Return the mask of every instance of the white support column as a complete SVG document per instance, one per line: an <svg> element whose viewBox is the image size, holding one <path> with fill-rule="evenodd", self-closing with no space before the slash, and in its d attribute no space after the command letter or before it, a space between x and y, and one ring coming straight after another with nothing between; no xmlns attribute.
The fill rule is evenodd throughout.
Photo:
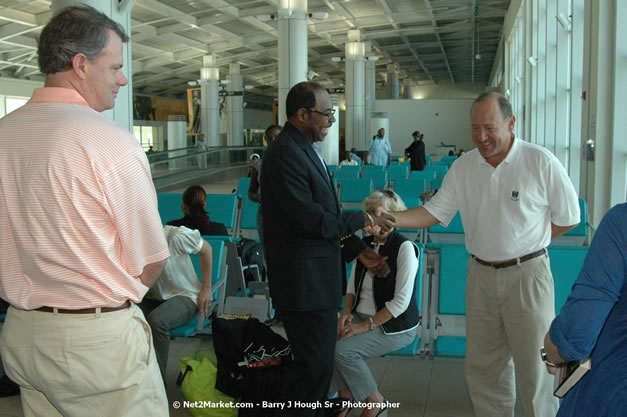
<svg viewBox="0 0 627 417"><path fill-rule="evenodd" d="M335 110L335 115L336 121L328 131L328 133L324 140L320 144L323 151L324 159L327 165L338 165L340 160L339 149L339 133L340 115L339 108L335 102L337 97L332 95L333 103L333 107Z"/></svg>
<svg viewBox="0 0 627 417"><path fill-rule="evenodd" d="M367 147L367 138L371 136L369 130L371 115L375 112L376 92L376 62L379 58L372 53L371 42L365 42L365 52L366 56L365 65L365 87L364 91L365 105L364 130L364 143Z"/></svg>
<svg viewBox="0 0 627 417"><path fill-rule="evenodd" d="M104 111L103 113L132 132L133 126L133 110L132 69L131 41L124 44L123 55L123 72L128 80L128 85L119 90L113 109ZM53 15L62 9L69 6L86 5L90 6L103 13L122 26L126 34L130 37L131 33L130 12L136 0L131 0L120 3L119 0L53 0L51 6Z"/></svg>
<svg viewBox="0 0 627 417"><path fill-rule="evenodd" d="M306 16L307 10L307 0L279 0L278 21L279 36L278 45L279 73L278 116L279 124L283 125L287 119L285 111L285 103L288 92L295 84L307 80L308 60L308 37Z"/></svg>
<svg viewBox="0 0 627 417"><path fill-rule="evenodd" d="M203 56L203 66L200 71L200 78L199 83L201 91L201 131L208 146L219 146L219 134L220 130L219 111L218 97L219 91L219 69L216 65L216 56Z"/></svg>
<svg viewBox="0 0 627 417"><path fill-rule="evenodd" d="M589 64L584 67L584 90L587 98L583 103L582 127L584 146L589 142L594 145L594 160L582 160L580 196L587 199L591 222L595 228L612 205L625 201L625 194L627 165L626 160L627 147L624 135L626 125L624 116L626 83L623 76L626 66L624 62L626 48L622 42L625 31L621 23L627 12L622 0L586 1L585 12L586 23L585 28L586 48L584 48L584 62Z"/></svg>
<svg viewBox="0 0 627 417"><path fill-rule="evenodd" d="M345 81L346 115L345 129L346 135L346 148L349 149L355 147L360 150L364 150L366 146L365 137L365 96L364 91L365 87L364 76L365 67L364 60L364 53L365 47L363 42L359 42L359 30L348 30L348 41L345 46L345 54L346 58L345 69Z"/></svg>
<svg viewBox="0 0 627 417"><path fill-rule="evenodd" d="M244 145L243 121L243 80L240 71L240 64L236 63L232 63L229 67L230 71L228 77L229 82L228 87L229 95L226 100L227 114L227 130L228 134L227 143L228 146L240 146Z"/></svg>
<svg viewBox="0 0 627 417"><path fill-rule="evenodd" d="M394 64L389 64L387 68L387 73L386 96L387 99L399 99L399 75Z"/></svg>

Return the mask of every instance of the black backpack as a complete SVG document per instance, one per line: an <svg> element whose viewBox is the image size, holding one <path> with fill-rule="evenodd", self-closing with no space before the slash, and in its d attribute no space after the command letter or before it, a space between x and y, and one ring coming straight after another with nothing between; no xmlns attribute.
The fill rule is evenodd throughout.
<svg viewBox="0 0 627 417"><path fill-rule="evenodd" d="M263 245L252 239L242 238L237 244L237 250L242 262L242 266L246 266L257 265L259 274L259 278L263 281L265 280L265 269ZM256 280L256 272L252 269L247 269L244 271L244 275L246 283Z"/></svg>

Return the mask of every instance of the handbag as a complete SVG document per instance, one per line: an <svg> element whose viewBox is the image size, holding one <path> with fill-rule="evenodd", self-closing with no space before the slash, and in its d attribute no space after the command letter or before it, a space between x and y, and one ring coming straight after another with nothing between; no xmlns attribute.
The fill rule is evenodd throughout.
<svg viewBox="0 0 627 417"><path fill-rule="evenodd" d="M179 359L181 372L177 380L177 385L181 387L181 390L186 400L195 405L187 408L194 417L234 417L238 416L238 410L235 406L236 402L234 398L227 395L216 389L217 365L216 353L212 350L204 349L206 350L199 350L190 355L183 356Z"/></svg>

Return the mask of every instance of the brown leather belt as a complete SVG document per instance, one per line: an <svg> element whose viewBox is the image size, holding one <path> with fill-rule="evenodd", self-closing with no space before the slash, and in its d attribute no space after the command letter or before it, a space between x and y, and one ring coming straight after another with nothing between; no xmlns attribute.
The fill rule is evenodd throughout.
<svg viewBox="0 0 627 417"><path fill-rule="evenodd" d="M97 309L95 308L86 308L82 309L73 309L75 310L67 309L57 309L57 312L61 314L95 314ZM116 307L100 307L100 312L105 313L110 312L117 311L129 308L132 304L130 300L128 300L120 306ZM55 311L53 307L44 306L34 310L34 311L49 312L51 313Z"/></svg>
<svg viewBox="0 0 627 417"><path fill-rule="evenodd" d="M522 257L499 262L490 262L482 260L473 255L472 256L477 262L483 265L492 267L496 269L505 268L513 266L541 256L546 253L546 248L537 251L523 256Z"/></svg>

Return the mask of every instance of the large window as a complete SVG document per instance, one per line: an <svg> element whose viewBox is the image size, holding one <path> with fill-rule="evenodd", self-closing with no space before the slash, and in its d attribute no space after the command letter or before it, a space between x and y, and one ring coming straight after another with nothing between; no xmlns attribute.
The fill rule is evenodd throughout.
<svg viewBox="0 0 627 417"><path fill-rule="evenodd" d="M0 95L0 117L2 117L9 113L10 113L22 106L30 99L25 97L6 96Z"/></svg>

